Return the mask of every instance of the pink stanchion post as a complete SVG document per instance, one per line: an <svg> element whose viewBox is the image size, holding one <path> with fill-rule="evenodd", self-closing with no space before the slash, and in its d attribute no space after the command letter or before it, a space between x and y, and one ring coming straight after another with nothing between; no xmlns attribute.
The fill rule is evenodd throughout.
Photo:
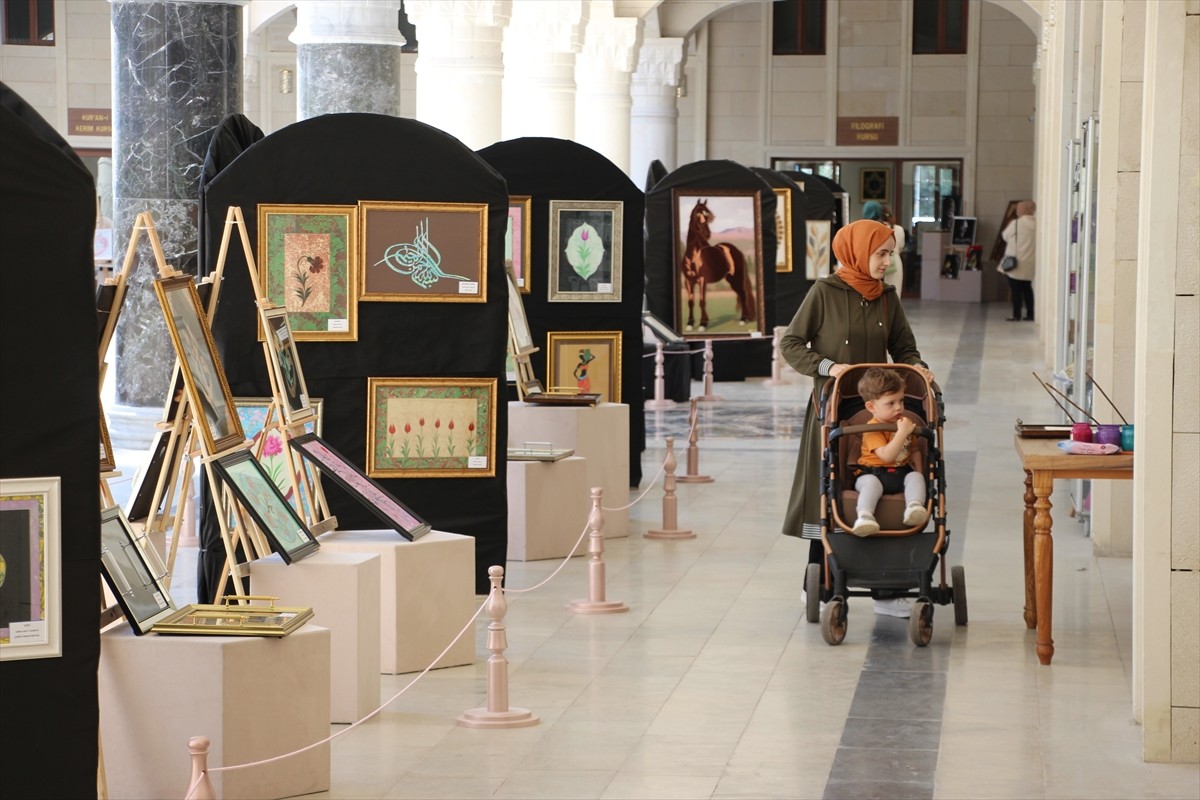
<svg viewBox="0 0 1200 800"><path fill-rule="evenodd" d="M698 473L699 454L698 439L698 413L697 398L692 398L689 419L690 430L687 454L687 474L675 478L678 483L707 483L715 481L713 477Z"/></svg>
<svg viewBox="0 0 1200 800"><path fill-rule="evenodd" d="M508 663L504 653L507 648L506 630L503 620L507 610L506 599L501 585L504 573L503 567L494 564L488 571L491 589L486 605L486 610L491 620L488 627L487 647L491 652L488 662L488 676L487 707L467 710L457 718L458 725L470 728L512 728L533 726L539 723L539 717L526 708L510 708L508 702Z"/></svg>
<svg viewBox="0 0 1200 800"><path fill-rule="evenodd" d="M702 401L718 401L723 398L713 393L713 347L711 339L706 339L703 358L704 364L704 375L703 379L704 393L698 399Z"/></svg>
<svg viewBox="0 0 1200 800"><path fill-rule="evenodd" d="M591 494L593 507L588 521L589 531L588 551L590 556L588 564L589 582L589 596L587 600L574 600L568 604L568 608L578 614L599 614L620 613L630 611L629 606L620 601L607 601L606 596L606 567L603 560L604 544L603 530L604 522L601 502L603 491L601 487L592 487Z"/></svg>
<svg viewBox="0 0 1200 800"><path fill-rule="evenodd" d="M207 759L211 743L209 737L197 736L189 739L188 744L191 761L191 775L185 800L217 800L216 791L209 777Z"/></svg>
<svg viewBox="0 0 1200 800"><path fill-rule="evenodd" d="M773 331L772 360L772 372L771 377L762 383L766 386L781 386L788 385L789 382L782 377L785 363L780 350L782 337L787 328L783 326L776 326Z"/></svg>
<svg viewBox="0 0 1200 800"><path fill-rule="evenodd" d="M663 523L661 529L649 530L644 534L644 538L651 539L685 539L696 538L696 534L691 529L678 529L677 524L677 504L675 471L677 466L677 462L674 451L674 437L666 436L667 453L664 465Z"/></svg>
<svg viewBox="0 0 1200 800"><path fill-rule="evenodd" d="M654 398L644 402L645 409L658 410L672 408L676 401L665 398L665 362L663 341L656 341L655 357Z"/></svg>

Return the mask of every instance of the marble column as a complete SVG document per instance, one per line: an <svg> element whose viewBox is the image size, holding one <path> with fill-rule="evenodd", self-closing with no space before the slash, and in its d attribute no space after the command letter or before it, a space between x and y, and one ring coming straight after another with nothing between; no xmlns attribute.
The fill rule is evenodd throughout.
<svg viewBox="0 0 1200 800"><path fill-rule="evenodd" d="M306 119L328 113L361 112L400 116L400 47L406 43L398 28L400 0L300 0L296 3L298 24L288 39L297 45L297 119Z"/></svg>
<svg viewBox="0 0 1200 800"><path fill-rule="evenodd" d="M242 110L242 7L247 0L176 1L112 0L114 215L117 259L123 258L137 213L151 211L169 265L195 275L198 269L199 179L212 132L224 117ZM116 395L118 404L136 407L160 407L166 397L174 355L164 317L150 283L158 277L151 249L144 236L116 334Z"/></svg>
<svg viewBox="0 0 1200 800"><path fill-rule="evenodd" d="M527 136L542 136L573 139L575 131L575 62L582 40L583 29L587 22L587 10L583 0L563 0L550 4L537 0L512 0L512 14L503 39L503 63L501 133L503 140Z"/></svg>
<svg viewBox="0 0 1200 800"><path fill-rule="evenodd" d="M419 31L420 47L414 67L417 77L416 118L453 135L474 151L501 139L501 104L503 65L501 42L511 11L511 0L407 0L405 7L409 18Z"/></svg>
<svg viewBox="0 0 1200 800"><path fill-rule="evenodd" d="M582 50L576 60L575 140L605 155L620 168L630 174L631 108L631 80L642 38L642 21L631 17L618 18L593 16L589 21ZM642 179L634 179L640 185Z"/></svg>
<svg viewBox="0 0 1200 800"><path fill-rule="evenodd" d="M682 38L648 38L641 46L637 68L631 84L631 154L630 175L639 180L643 180L652 160L659 159L669 172L677 167L677 129L678 113L676 91L683 73L686 41Z"/></svg>

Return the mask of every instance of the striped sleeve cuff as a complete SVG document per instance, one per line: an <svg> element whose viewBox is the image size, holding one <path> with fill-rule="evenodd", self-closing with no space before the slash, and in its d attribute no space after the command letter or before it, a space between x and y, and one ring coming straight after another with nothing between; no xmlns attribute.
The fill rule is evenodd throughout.
<svg viewBox="0 0 1200 800"><path fill-rule="evenodd" d="M837 363L832 360L833 359L823 358L818 367L818 374L822 376L828 376L831 374L830 369Z"/></svg>

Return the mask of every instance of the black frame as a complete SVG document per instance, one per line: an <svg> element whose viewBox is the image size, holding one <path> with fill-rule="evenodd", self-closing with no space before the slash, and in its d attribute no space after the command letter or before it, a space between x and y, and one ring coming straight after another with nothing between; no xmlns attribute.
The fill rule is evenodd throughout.
<svg viewBox="0 0 1200 800"><path fill-rule="evenodd" d="M665 322L649 311L643 311L642 316L642 320L643 326L647 328L662 342L668 344L677 344L686 342L684 337L679 334Z"/></svg>
<svg viewBox="0 0 1200 800"><path fill-rule="evenodd" d="M937 54L966 54L968 45L967 38L969 9L970 3L965 0L913 0L912 54L916 55ZM958 35L960 44L955 46L948 45L948 35L950 31L947 26L948 11L952 3L958 5L961 11L960 24ZM921 23L928 24L930 15L934 15L936 22L936 30L935 41L932 47L918 46L917 27Z"/></svg>
<svg viewBox="0 0 1200 800"><path fill-rule="evenodd" d="M772 5L772 55L825 55L827 51L826 35L827 23L827 0L777 0ZM782 42L777 32L782 29L786 30L789 35L788 41ZM810 48L808 44L815 27L816 39ZM790 45L790 37L794 33L795 43Z"/></svg>
<svg viewBox="0 0 1200 800"><path fill-rule="evenodd" d="M171 598L169 591L162 583L161 576L156 576L148 563L129 522L120 508L113 506L100 512L100 546L102 574L135 634L139 636L151 630L155 623L175 613L177 609ZM123 592L116 577L112 572L113 568L121 570L120 575L133 593L141 582L144 602L152 603L158 607L153 613L146 613L144 609L135 607L128 597L129 592ZM121 558L117 556L114 546L119 547Z"/></svg>
<svg viewBox="0 0 1200 800"><path fill-rule="evenodd" d="M242 450L220 458L212 462L223 482L232 491L244 510L270 540L273 550L278 553L286 564L302 559L319 549L319 544L292 506L284 497L274 482L250 451ZM267 488L270 499L278 503L304 541L301 545L289 549L284 546L279 535L267 522L262 510L258 508L237 481L228 468L249 462Z"/></svg>
<svg viewBox="0 0 1200 800"><path fill-rule="evenodd" d="M409 541L414 541L430 531L431 525L414 512L343 455L315 434L304 434L289 439L289 446L318 469L322 476L327 476L354 498ZM314 442L318 443L344 466L369 483L388 500L394 503L417 522L417 526L407 527L400 521L393 518L372 499L363 494L358 488L353 486L341 476L325 466L321 459L312 452L307 446Z"/></svg>

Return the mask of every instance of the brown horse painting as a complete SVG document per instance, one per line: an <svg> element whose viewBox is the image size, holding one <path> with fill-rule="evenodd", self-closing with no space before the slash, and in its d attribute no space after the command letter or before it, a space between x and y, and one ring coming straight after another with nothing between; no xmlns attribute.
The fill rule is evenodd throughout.
<svg viewBox="0 0 1200 800"><path fill-rule="evenodd" d="M684 279L688 305L688 312L685 330L694 330L694 306L698 295L700 310L699 332L706 330L709 324L706 296L708 286L722 280L728 281L736 297L736 306L740 315L739 324L744 325L756 319L756 307L743 252L728 242L710 244L711 231L710 224L716 217L708 207L707 200L699 200L691 211L684 253L680 267Z"/></svg>

